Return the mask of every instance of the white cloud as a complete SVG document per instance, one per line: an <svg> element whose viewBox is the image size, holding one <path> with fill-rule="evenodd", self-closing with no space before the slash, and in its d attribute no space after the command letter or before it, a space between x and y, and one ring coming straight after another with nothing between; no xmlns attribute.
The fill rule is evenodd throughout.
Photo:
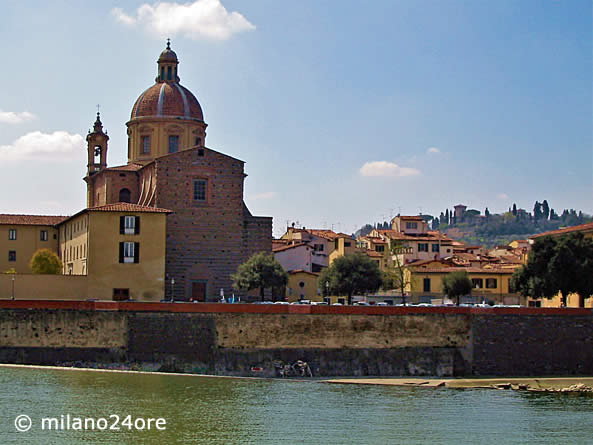
<svg viewBox="0 0 593 445"><path fill-rule="evenodd" d="M0 110L0 123L18 124L35 119L36 117L34 114L26 111L22 112L16 112L4 111Z"/></svg>
<svg viewBox="0 0 593 445"><path fill-rule="evenodd" d="M505 193L499 193L497 196L498 199L505 200L509 199L509 196Z"/></svg>
<svg viewBox="0 0 593 445"><path fill-rule="evenodd" d="M254 30L255 26L251 23L241 14L235 11L229 13L219 0L197 0L192 3L181 4L177 3L158 2L152 5L146 3L137 8L135 15L129 15L120 8L114 8L111 12L118 22L131 26L141 25L149 32L163 38L179 35L195 40L206 38L217 40L225 40L231 37L235 33Z"/></svg>
<svg viewBox="0 0 593 445"><path fill-rule="evenodd" d="M252 199L256 200L267 199L272 199L276 197L277 195L277 193L272 191L268 192L265 192L257 194L254 195Z"/></svg>
<svg viewBox="0 0 593 445"><path fill-rule="evenodd" d="M438 154L442 152L436 147L431 147L427 149L427 154Z"/></svg>
<svg viewBox="0 0 593 445"><path fill-rule="evenodd" d="M406 167L401 167L394 163L386 161L374 161L365 163L360 169L361 176L378 177L402 177L419 175L420 171L414 168Z"/></svg>
<svg viewBox="0 0 593 445"><path fill-rule="evenodd" d="M36 131L21 136L10 145L0 145L0 160L5 161L35 160L52 161L62 161L74 158L79 158L84 154L85 142L83 137L78 134L70 134L64 131L59 131L49 134Z"/></svg>

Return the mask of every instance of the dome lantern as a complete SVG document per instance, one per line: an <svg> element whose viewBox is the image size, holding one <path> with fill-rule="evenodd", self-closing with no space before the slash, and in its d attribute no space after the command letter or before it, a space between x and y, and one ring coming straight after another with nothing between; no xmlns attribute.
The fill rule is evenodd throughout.
<svg viewBox="0 0 593 445"><path fill-rule="evenodd" d="M155 80L157 83L168 82L179 82L180 80L177 73L177 66L179 63L176 53L170 48L170 39L167 39L167 45L166 49L162 51L157 62L158 66L158 71L157 76Z"/></svg>

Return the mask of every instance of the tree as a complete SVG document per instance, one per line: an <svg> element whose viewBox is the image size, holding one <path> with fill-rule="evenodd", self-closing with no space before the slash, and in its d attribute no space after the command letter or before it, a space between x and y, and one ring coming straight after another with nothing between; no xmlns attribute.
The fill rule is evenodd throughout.
<svg viewBox="0 0 593 445"><path fill-rule="evenodd" d="M534 220L537 221L543 217L542 206L542 204L537 201L536 201L534 205L533 214Z"/></svg>
<svg viewBox="0 0 593 445"><path fill-rule="evenodd" d="M488 208L486 206L484 213L487 219L490 215L490 213Z"/></svg>
<svg viewBox="0 0 593 445"><path fill-rule="evenodd" d="M30 268L34 274L60 274L62 271L62 262L56 253L49 249L39 249L33 255L30 262Z"/></svg>
<svg viewBox="0 0 593 445"><path fill-rule="evenodd" d="M388 252L387 255L387 264L389 264L389 270L383 273L383 290L392 289L397 289L401 292L402 304L406 305L406 298L405 294L407 286L411 283L407 277L405 264L400 256L403 245L397 242L392 242L390 250L390 257Z"/></svg>
<svg viewBox="0 0 593 445"><path fill-rule="evenodd" d="M567 296L571 293L579 293L579 306L584 307L584 298L593 295L593 240L584 238L583 233L575 233L558 238L548 236L536 239L529 254L527 264L514 272L511 282L511 287L525 297L529 296L536 299L543 298L552 298L560 292L563 307L566 306Z"/></svg>
<svg viewBox="0 0 593 445"><path fill-rule="evenodd" d="M363 294L369 292L374 292L378 290L382 283L382 275L376 262L372 260L367 256L359 253L342 256L335 259L328 268L323 271L318 279L321 286L325 287L325 283L329 284L329 290L338 295L348 295L348 304L352 304L352 295L356 293Z"/></svg>
<svg viewBox="0 0 593 445"><path fill-rule="evenodd" d="M462 296L471 294L472 284L468 274L466 271L455 271L444 276L442 282L442 290L444 294L451 298L456 298L458 306L460 303L460 297Z"/></svg>
<svg viewBox="0 0 593 445"><path fill-rule="evenodd" d="M438 218L434 218L432 221L432 230L437 230L440 226L440 219Z"/></svg>
<svg viewBox="0 0 593 445"><path fill-rule="evenodd" d="M288 276L280 264L271 253L260 252L253 255L245 262L239 265L236 273L232 275L233 285L237 290L248 291L259 288L260 292L261 302L265 299L264 294L265 288L279 288L287 285L288 280Z"/></svg>
<svg viewBox="0 0 593 445"><path fill-rule="evenodd" d="M450 220L449 209L446 209L445 216L445 222L446 224L450 224Z"/></svg>
<svg viewBox="0 0 593 445"><path fill-rule="evenodd" d="M542 203L542 208L541 206L542 212L542 216L543 214L544 219L548 219L550 215L550 209L547 200L544 200Z"/></svg>
<svg viewBox="0 0 593 445"><path fill-rule="evenodd" d="M517 216L517 208L516 203L513 203L512 210L512 214L515 216Z"/></svg>

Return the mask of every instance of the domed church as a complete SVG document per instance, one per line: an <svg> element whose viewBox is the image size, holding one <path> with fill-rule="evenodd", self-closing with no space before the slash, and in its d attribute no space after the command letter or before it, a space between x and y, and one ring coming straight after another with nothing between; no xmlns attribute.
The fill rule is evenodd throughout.
<svg viewBox="0 0 593 445"><path fill-rule="evenodd" d="M87 136L88 149L87 182L87 207L97 207L120 202L167 209L174 212L167 217L165 265L167 295L178 299L204 301L218 299L222 288L228 296L231 291L231 274L252 254L261 251L271 252L272 218L252 216L243 200L244 162L206 147L206 124L201 106L195 96L180 83L178 59L169 42L157 61L158 69L155 84L142 92L132 107L130 119L127 123L128 145L128 164L119 166L107 167L108 135L104 132L99 113L93 128Z"/></svg>

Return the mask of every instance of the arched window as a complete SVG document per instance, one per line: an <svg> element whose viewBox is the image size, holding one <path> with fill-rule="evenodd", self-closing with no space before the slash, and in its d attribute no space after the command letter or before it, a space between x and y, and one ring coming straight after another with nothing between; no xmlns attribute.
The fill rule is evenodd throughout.
<svg viewBox="0 0 593 445"><path fill-rule="evenodd" d="M131 203L131 193L129 189L125 188L124 188L120 190L119 195L119 202Z"/></svg>

